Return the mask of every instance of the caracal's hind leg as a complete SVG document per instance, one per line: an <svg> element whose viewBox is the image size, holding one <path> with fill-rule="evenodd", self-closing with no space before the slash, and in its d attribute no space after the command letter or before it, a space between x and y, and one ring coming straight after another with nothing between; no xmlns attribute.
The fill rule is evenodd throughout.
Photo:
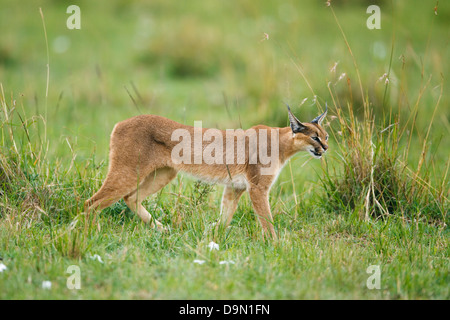
<svg viewBox="0 0 450 320"><path fill-rule="evenodd" d="M147 175L141 183L139 184L138 188L133 191L124 197L124 199L128 207L134 212L146 223L150 223L153 228L154 226L153 220L155 221L157 228L161 230L165 230L164 226L158 221L153 219L151 215L141 204L144 199L150 195L156 193L165 186L172 180L174 179L178 172L174 169L169 167L165 167L156 170Z"/></svg>
<svg viewBox="0 0 450 320"><path fill-rule="evenodd" d="M136 173L131 170L126 170L122 169L121 171L115 170L111 167L104 182L99 190L89 199L85 203L85 212L88 213L93 210L101 210L113 204L137 188L139 179ZM120 175L116 173L120 171Z"/></svg>
<svg viewBox="0 0 450 320"><path fill-rule="evenodd" d="M132 192L137 189L139 185L149 173L154 171L158 166L155 164L131 163L121 160L117 160L116 152L112 151L110 155L110 166L106 178L101 187L92 197L85 202L85 212L88 213L93 210L101 210L111 205Z"/></svg>

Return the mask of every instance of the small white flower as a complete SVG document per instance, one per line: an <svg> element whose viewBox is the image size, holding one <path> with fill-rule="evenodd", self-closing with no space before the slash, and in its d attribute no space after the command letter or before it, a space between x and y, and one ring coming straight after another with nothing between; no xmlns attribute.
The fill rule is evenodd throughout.
<svg viewBox="0 0 450 320"><path fill-rule="evenodd" d="M0 272L2 272L6 270L7 270L6 264L5 266L3 263L0 263Z"/></svg>
<svg viewBox="0 0 450 320"><path fill-rule="evenodd" d="M89 258L93 259L91 260L97 260L98 262L103 263L102 259L98 254L95 254Z"/></svg>
<svg viewBox="0 0 450 320"><path fill-rule="evenodd" d="M203 260L195 259L193 262L201 265L202 264L206 262Z"/></svg>
<svg viewBox="0 0 450 320"><path fill-rule="evenodd" d="M231 260L227 261L220 261L219 263L220 265L227 264L225 265L231 264L235 264L235 262Z"/></svg>
<svg viewBox="0 0 450 320"><path fill-rule="evenodd" d="M52 284L51 281L43 281L42 284L42 289L51 289Z"/></svg>
<svg viewBox="0 0 450 320"><path fill-rule="evenodd" d="M212 241L208 244L208 246L210 249L210 251L215 250L219 250L219 245L216 243Z"/></svg>

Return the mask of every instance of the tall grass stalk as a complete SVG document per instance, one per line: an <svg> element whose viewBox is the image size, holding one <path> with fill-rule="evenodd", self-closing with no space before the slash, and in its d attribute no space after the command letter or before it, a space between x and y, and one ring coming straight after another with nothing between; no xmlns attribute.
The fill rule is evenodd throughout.
<svg viewBox="0 0 450 320"><path fill-rule="evenodd" d="M42 9L43 8L39 8L39 10L43 26L44 36L45 36L46 54L47 63L46 64L46 83L45 102L45 106L44 117L45 121L44 132L44 142L47 143L47 126L46 126L48 119L48 94L49 90L50 72L50 64L49 49L47 33L44 16Z"/></svg>

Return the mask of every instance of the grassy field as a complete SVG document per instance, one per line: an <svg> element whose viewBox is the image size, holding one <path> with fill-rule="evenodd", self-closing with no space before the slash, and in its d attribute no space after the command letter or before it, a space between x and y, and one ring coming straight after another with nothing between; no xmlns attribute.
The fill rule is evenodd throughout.
<svg viewBox="0 0 450 320"><path fill-rule="evenodd" d="M60 1L1 1L0 74L1 130L0 175L0 299L449 299L449 202L450 98L448 94L450 3L430 1L373 1L381 7L381 29L370 30L366 27L368 0L303 2L249 1L76 1L81 10L81 30L67 29L67 4ZM328 103L327 129L330 135L330 149L321 161L300 153L286 165L272 189L270 199L278 241L265 241L247 194L242 197L230 228L215 236L212 225L217 221L223 187L203 184L180 174L173 182L144 203L149 212L171 229L163 234L146 226L121 201L89 218L83 214L83 204L100 186L107 171L109 135L116 122L140 114L158 114L189 125L200 119L205 127L248 128L254 125L288 126L285 101L301 121L311 121ZM379 287L371 289L373 270L379 270ZM81 289L71 287L77 274ZM219 249L210 251L209 242L217 242Z"/></svg>

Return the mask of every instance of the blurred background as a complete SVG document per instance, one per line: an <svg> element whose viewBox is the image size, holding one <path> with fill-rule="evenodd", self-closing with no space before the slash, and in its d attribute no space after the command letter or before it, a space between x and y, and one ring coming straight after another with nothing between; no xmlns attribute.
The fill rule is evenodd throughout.
<svg viewBox="0 0 450 320"><path fill-rule="evenodd" d="M322 106L328 101L331 117L337 107L346 108L348 101L353 101L356 116L362 111L362 98L352 57L332 12L325 1L235 1L213 0L170 1L164 0L138 1L16 1L0 0L0 80L5 94L27 118L39 115L46 117L50 154L65 161L71 158L74 147L80 160L88 158L95 152L98 158L107 160L109 135L115 123L137 114L157 114L191 126L195 120L203 120L203 127L234 128L247 128L261 123L272 126L288 126L285 101L301 121L309 121L321 112L316 100ZM360 73L365 92L382 130L384 115L401 105L405 120L413 108L418 105L417 132L412 145L420 144L440 94L442 79L444 88L432 129L430 142L436 153L437 164L444 167L450 146L449 99L448 94L450 2L436 1L409 0L397 1L333 0L331 4L351 48ZM368 30L366 23L371 14L365 12L372 3L381 7L381 29ZM72 14L65 11L72 4L78 5L81 11L80 29L68 30L67 21ZM47 98L47 56L46 35L48 40L49 78ZM332 103L329 86L337 94L338 102ZM44 13L45 33L39 7ZM338 141L331 141L330 154Z"/></svg>

